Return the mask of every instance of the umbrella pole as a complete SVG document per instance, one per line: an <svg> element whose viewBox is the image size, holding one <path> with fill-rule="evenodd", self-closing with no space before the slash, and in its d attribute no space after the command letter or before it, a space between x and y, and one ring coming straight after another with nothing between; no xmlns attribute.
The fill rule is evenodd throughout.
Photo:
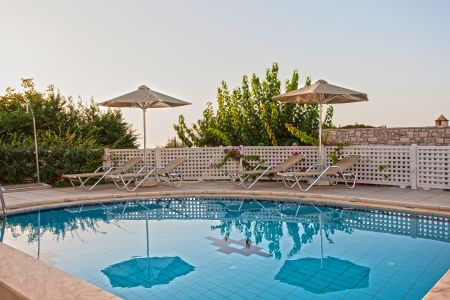
<svg viewBox="0 0 450 300"><path fill-rule="evenodd" d="M40 256L40 236L41 232L40 223L40 209L38 212L38 242L37 257L39 260Z"/></svg>
<svg viewBox="0 0 450 300"><path fill-rule="evenodd" d="M319 215L320 232L320 238L321 254L321 270L323 267L323 227L322 214Z"/></svg>
<svg viewBox="0 0 450 300"><path fill-rule="evenodd" d="M148 215L146 218L146 240L147 250L146 255L147 253L147 260L149 257L149 235L148 220Z"/></svg>
<svg viewBox="0 0 450 300"><path fill-rule="evenodd" d="M319 151L318 155L319 161L318 163L320 164L319 169L321 172L322 170L322 133L322 105L323 104L319 103Z"/></svg>
<svg viewBox="0 0 450 300"><path fill-rule="evenodd" d="M146 149L147 145L146 140L146 110L147 109L143 108L143 123L144 129L143 127L144 135L144 149L143 153L144 159L144 168L146 165Z"/></svg>

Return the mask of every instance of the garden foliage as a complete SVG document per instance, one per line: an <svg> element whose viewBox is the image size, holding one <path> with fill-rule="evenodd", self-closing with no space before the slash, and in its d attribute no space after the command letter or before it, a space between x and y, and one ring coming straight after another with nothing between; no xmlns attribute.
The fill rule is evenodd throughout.
<svg viewBox="0 0 450 300"><path fill-rule="evenodd" d="M37 91L32 79L23 79L22 84L24 91L20 92L10 88L0 98L0 184L33 181L36 174L32 118L31 111L35 114L37 133L41 181L52 184L61 182L61 174L91 171L102 163L103 148L135 148L137 138L130 125L124 122L120 111L109 110L102 112L92 100L86 105L80 101L74 102L71 97L64 97L54 86L50 85L45 93Z"/></svg>
<svg viewBox="0 0 450 300"><path fill-rule="evenodd" d="M227 84L223 81L217 91L217 109L214 110L212 103L208 103L206 108L203 112L203 117L190 127L186 125L184 116L180 114L178 123L174 127L180 140L188 147L246 145L289 145L293 143L310 144L317 143L319 119L318 105L283 104L273 100L272 97L281 93L297 89L299 84L299 74L296 69L289 80L285 81L284 90L281 89L281 83L278 77L278 66L275 62L271 68L267 69L263 81L254 74L250 78L244 75L242 79L242 85L230 91ZM325 114L324 127L330 127L333 114L333 108L329 107ZM311 81L308 76L304 85L309 85Z"/></svg>

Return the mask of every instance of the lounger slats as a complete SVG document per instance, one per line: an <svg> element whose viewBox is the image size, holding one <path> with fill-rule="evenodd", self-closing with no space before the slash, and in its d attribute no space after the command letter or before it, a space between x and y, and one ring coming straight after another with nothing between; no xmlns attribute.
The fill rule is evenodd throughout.
<svg viewBox="0 0 450 300"><path fill-rule="evenodd" d="M142 159L141 157L135 157L133 158L132 158L122 165L120 168L116 168L112 170L109 174L116 175L114 174L119 174L127 171L131 169L139 163Z"/></svg>
<svg viewBox="0 0 450 300"><path fill-rule="evenodd" d="M169 182L173 182L175 178L179 179L179 184L174 186L178 187L181 185L182 177L182 173L174 173L172 172L188 159L185 157L181 157L172 161L163 168L154 168L147 172L128 173L112 174L107 174L105 178L113 180L117 188L126 190L131 192L135 190L142 184L147 180L153 177L157 179L161 177L169 180ZM134 187L130 187L133 183Z"/></svg>
<svg viewBox="0 0 450 300"><path fill-rule="evenodd" d="M89 173L71 174L64 174L63 176L68 179L86 178L91 177L100 177L104 175L106 173L104 172L99 172L95 173Z"/></svg>
<svg viewBox="0 0 450 300"><path fill-rule="evenodd" d="M89 173L71 174L64 174L63 177L69 179L73 187L78 188L83 188L87 190L91 190L101 181L108 175L113 174L111 175L116 175L125 172L134 167L141 161L141 157L134 157L129 160L119 167L111 167L107 168L103 167L99 167L98 169L93 172ZM94 184L90 186L85 185L91 180L96 180ZM99 171L103 169L102 173Z"/></svg>
<svg viewBox="0 0 450 300"><path fill-rule="evenodd" d="M233 179L237 176L241 185L248 189L250 188L265 175L276 174L276 173L285 171L304 159L304 157L300 155L294 155L284 161L282 164L274 166L275 165L265 165L263 168L261 165L257 166L254 170L243 171L239 171L231 177ZM257 177L255 180L250 177Z"/></svg>
<svg viewBox="0 0 450 300"><path fill-rule="evenodd" d="M330 183L334 185L338 183L338 176L343 178L345 185L349 188L354 188L355 184L356 184L357 174L347 173L347 170L357 164L360 158L360 155L349 155L338 162L334 165L328 167L323 171L309 171L313 166L310 167L307 171L303 172L279 172L277 175L282 177L285 184L288 188L293 188L296 184L302 191L306 192L313 186L323 177L327 178ZM315 179L308 187L304 189L300 184L300 180L309 177L315 177ZM348 180L352 180L353 182L348 183ZM330 181L333 177L334 181Z"/></svg>

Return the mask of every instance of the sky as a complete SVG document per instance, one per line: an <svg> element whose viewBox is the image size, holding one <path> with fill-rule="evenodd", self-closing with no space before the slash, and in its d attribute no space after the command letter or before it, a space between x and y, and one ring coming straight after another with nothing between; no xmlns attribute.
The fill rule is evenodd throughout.
<svg viewBox="0 0 450 300"><path fill-rule="evenodd" d="M191 102L191 106L169 109L156 109L148 111L148 146L162 145L176 135L172 125L177 122L179 114L184 114L189 125L200 118L206 102L215 100L217 87L223 79L233 88L239 85L243 75L255 73L263 78L265 69L275 62L279 64L281 82L290 77L294 68L299 70L302 82L309 75L313 81L324 79L330 83L367 93L370 102L339 105L335 106L334 124L341 125L360 123L391 127L430 126L441 113L450 119L450 1L441 0L417 1L410 0L386 1L277 1L249 0L245 1L183 0L174 1L64 0L44 0L26 1L0 0L0 95L9 87L20 89L20 78L33 78L39 90L53 83L63 94L88 101L91 97L99 103L131 91L144 84L157 91ZM142 112L136 109L123 109L124 116L142 137Z"/></svg>

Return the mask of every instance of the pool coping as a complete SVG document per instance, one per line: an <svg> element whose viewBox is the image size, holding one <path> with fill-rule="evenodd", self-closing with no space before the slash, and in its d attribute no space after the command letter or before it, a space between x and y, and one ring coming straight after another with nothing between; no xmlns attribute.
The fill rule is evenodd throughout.
<svg viewBox="0 0 450 300"><path fill-rule="evenodd" d="M31 211L44 208L48 209L67 206L73 206L96 202L105 202L124 201L148 197L160 197L169 196L173 197L182 196L215 196L219 195L227 197L261 197L269 199L278 199L282 198L283 201L312 201L321 203L353 206L367 208L383 209L414 213L422 213L440 216L450 217L450 207L446 206L406 202L402 202L360 197L344 196L338 196L319 194L312 194L285 192L279 192L239 190L202 190L197 190L138 192L133 192L125 194L113 194L109 193L93 195L73 196L55 200L41 201L43 200L13 205L8 206L7 215ZM424 297L429 300L450 299L450 269L433 287ZM68 274L76 279L80 278Z"/></svg>
<svg viewBox="0 0 450 300"><path fill-rule="evenodd" d="M220 195L234 197L262 197L272 199L279 199L297 201L312 201L330 204L342 204L368 208L395 210L414 213L422 213L440 216L450 217L450 207L446 206L427 204L408 202L402 202L360 197L302 193L278 192L238 190L202 190L179 190L144 192L132 192L125 194L113 194L109 193L92 195L72 196L54 200L39 200L31 202L8 205L7 210L7 215L30 211L45 208L52 208L64 206L72 206L85 203L123 201L140 198L149 197L174 196L215 196Z"/></svg>
<svg viewBox="0 0 450 300"><path fill-rule="evenodd" d="M81 299L86 300L116 300L121 299L107 291L62 270L47 264L38 259L31 256L4 243L0 243L0 259L1 263L0 274L0 291L1 299L21 300L24 299L58 299L77 300Z"/></svg>

